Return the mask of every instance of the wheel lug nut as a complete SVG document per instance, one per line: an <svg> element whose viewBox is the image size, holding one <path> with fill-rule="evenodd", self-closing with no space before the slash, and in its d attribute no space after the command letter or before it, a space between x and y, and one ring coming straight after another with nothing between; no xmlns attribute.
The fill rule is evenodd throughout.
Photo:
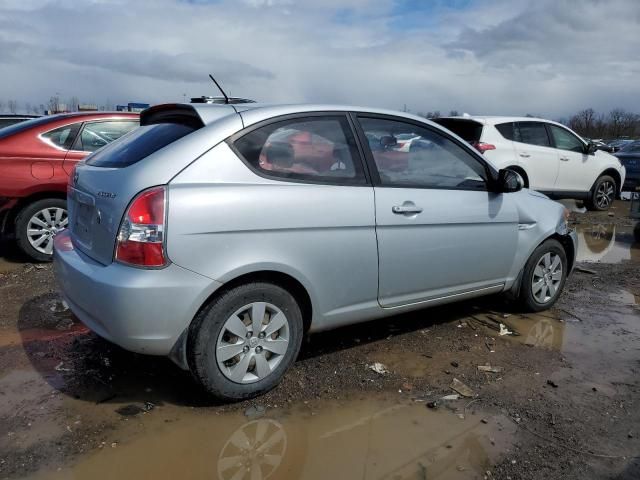
<svg viewBox="0 0 640 480"><path fill-rule="evenodd" d="M252 334L251 332L247 332L246 334L246 338L251 338Z"/></svg>
<svg viewBox="0 0 640 480"><path fill-rule="evenodd" d="M265 337L265 333L263 332L261 332L258 336L258 338L262 339L263 338Z"/></svg>
<svg viewBox="0 0 640 480"><path fill-rule="evenodd" d="M255 351L257 352L255 353L260 353L262 351L262 347L261 346L257 346L259 347L256 347Z"/></svg>
<svg viewBox="0 0 640 480"><path fill-rule="evenodd" d="M248 346L244 346L243 348L243 352L246 353L249 351L249 347Z"/></svg>

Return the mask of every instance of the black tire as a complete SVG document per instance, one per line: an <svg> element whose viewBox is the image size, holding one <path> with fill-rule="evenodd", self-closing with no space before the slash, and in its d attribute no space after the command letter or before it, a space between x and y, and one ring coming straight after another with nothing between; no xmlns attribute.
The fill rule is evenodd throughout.
<svg viewBox="0 0 640 480"><path fill-rule="evenodd" d="M15 234L18 247L28 256L34 260L40 262L50 262L53 257L53 253L49 254L38 251L30 242L27 233L30 219L40 211L49 208L60 208L66 211L66 200L55 198L45 198L26 205L17 215L15 226L16 227Z"/></svg>
<svg viewBox="0 0 640 480"><path fill-rule="evenodd" d="M561 293L567 278L567 260L566 253L562 245L557 240L549 239L536 248L525 265L521 281L519 299L520 306L525 310L531 312L536 312L548 309L555 304ZM546 253L555 254L559 256L562 268L562 275L556 291L554 295L550 295L550 299L543 302L539 301L534 295L533 290L534 272L538 264Z"/></svg>
<svg viewBox="0 0 640 480"><path fill-rule="evenodd" d="M197 380L212 396L225 401L238 401L258 396L265 393L275 387L295 360L299 352L304 332L302 314L300 308L295 299L288 291L278 285L262 282L255 282L232 288L211 301L196 317L190 326L187 349L188 361L191 372ZM218 339L226 322L236 311L255 302L266 302L276 307L285 315L288 325L289 345L278 365L265 377L252 383L237 383L228 378L222 371L217 361L216 350Z"/></svg>
<svg viewBox="0 0 640 480"><path fill-rule="evenodd" d="M589 194L589 198L585 202L587 209L593 211L604 211L608 210L615 199L617 195L617 185L614 179L607 175L601 175L596 181Z"/></svg>

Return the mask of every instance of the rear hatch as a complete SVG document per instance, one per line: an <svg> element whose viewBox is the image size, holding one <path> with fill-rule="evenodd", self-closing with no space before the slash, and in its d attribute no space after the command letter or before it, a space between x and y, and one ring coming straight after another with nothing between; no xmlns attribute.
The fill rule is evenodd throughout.
<svg viewBox="0 0 640 480"><path fill-rule="evenodd" d="M204 121L194 108L188 105L176 105L172 104L152 107L141 114L141 126L90 156L85 162L78 163L70 179L68 190L69 227L74 247L98 262L108 266L113 260L115 241L122 218L131 200L141 191L154 186L166 184L183 169L218 142L207 134ZM208 114L207 120L211 122L227 117L236 126L241 129L241 121L232 106L227 105L216 106L216 115Z"/></svg>

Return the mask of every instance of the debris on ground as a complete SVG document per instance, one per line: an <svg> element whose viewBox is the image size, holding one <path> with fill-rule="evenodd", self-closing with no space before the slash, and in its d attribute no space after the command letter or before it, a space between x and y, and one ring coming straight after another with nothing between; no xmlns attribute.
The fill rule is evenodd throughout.
<svg viewBox="0 0 640 480"><path fill-rule="evenodd" d="M441 400L446 401L450 401L459 400L460 396L459 394L453 394L449 395L446 395L442 397L441 396Z"/></svg>
<svg viewBox="0 0 640 480"><path fill-rule="evenodd" d="M547 384L554 388L558 388L558 383L557 385L554 381L550 380L547 380Z"/></svg>
<svg viewBox="0 0 640 480"><path fill-rule="evenodd" d="M500 373L503 371L503 367L487 365L478 365L477 368L480 371L494 373Z"/></svg>
<svg viewBox="0 0 640 480"><path fill-rule="evenodd" d="M449 363L454 367L457 368L459 367L459 363L457 361L453 361Z"/></svg>
<svg viewBox="0 0 640 480"><path fill-rule="evenodd" d="M508 329L505 324L501 323L500 322L499 329L499 334L500 336L509 335L513 335L514 332Z"/></svg>
<svg viewBox="0 0 640 480"><path fill-rule="evenodd" d="M64 367L63 368L64 362L60 362L59 364L54 367L55 370L61 372L71 372L72 370L72 369Z"/></svg>
<svg viewBox="0 0 640 480"><path fill-rule="evenodd" d="M389 371L384 364L383 364L379 362L374 362L374 363L370 365L365 365L371 370L372 370L377 373L383 375L389 373Z"/></svg>
<svg viewBox="0 0 640 480"><path fill-rule="evenodd" d="M595 275L597 274L597 272L591 269L579 265L574 268L574 270L579 272L588 274Z"/></svg>
<svg viewBox="0 0 640 480"><path fill-rule="evenodd" d="M474 393L472 389L462 382L456 378L453 378L451 385L450 383L450 388L457 392L464 397L473 397Z"/></svg>
<svg viewBox="0 0 640 480"><path fill-rule="evenodd" d="M140 406L134 404L130 404L121 407L115 410L118 414L125 417L138 415L144 411Z"/></svg>
<svg viewBox="0 0 640 480"><path fill-rule="evenodd" d="M431 401L426 403L426 406L431 409L436 409L438 406L439 405L437 401Z"/></svg>

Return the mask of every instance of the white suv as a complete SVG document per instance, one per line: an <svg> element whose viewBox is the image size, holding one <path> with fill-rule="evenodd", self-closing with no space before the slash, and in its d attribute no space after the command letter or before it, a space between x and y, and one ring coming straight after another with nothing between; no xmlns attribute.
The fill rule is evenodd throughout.
<svg viewBox="0 0 640 480"><path fill-rule="evenodd" d="M607 210L613 201L619 194L625 178L625 168L616 157L597 149L595 144L589 143L561 124L547 120L525 117L479 117L466 116L435 119L436 122L452 131L474 146L485 155L496 168L510 168L522 174L526 187L540 191L554 198L570 198L584 200L588 208L594 210Z"/></svg>

